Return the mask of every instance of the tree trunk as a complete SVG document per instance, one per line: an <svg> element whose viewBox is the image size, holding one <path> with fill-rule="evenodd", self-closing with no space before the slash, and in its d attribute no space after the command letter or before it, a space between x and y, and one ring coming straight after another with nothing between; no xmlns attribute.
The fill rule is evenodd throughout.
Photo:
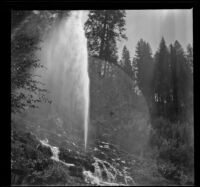
<svg viewBox="0 0 200 187"><path fill-rule="evenodd" d="M103 32L101 36L101 42L99 56L101 58L105 57L104 56L104 47L105 43L104 45L105 41L106 30L107 22L107 13L105 13L105 17L104 22Z"/></svg>
<svg viewBox="0 0 200 187"><path fill-rule="evenodd" d="M99 56L100 59L104 59L105 61L104 56L104 52L105 38L106 30L107 18L107 14L105 11L105 16L104 23L103 32L101 36L101 43L100 47ZM101 72L102 64L100 63L98 67L99 71L99 74L101 78Z"/></svg>

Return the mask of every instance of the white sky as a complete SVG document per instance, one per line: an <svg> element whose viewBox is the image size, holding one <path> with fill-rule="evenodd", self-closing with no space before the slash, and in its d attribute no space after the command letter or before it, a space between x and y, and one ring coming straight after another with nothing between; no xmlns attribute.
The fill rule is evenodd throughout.
<svg viewBox="0 0 200 187"><path fill-rule="evenodd" d="M184 50L189 43L193 44L193 28L192 9L185 10L181 9L178 10L174 9L169 10L163 9L165 10L127 10L126 23L126 34L129 39L118 44L118 50L120 54L124 45L126 45L129 50L131 54L131 59L134 55L137 42L142 38L150 44L153 53L158 49L161 38L163 36L167 44L168 45L176 40L178 40L181 44Z"/></svg>

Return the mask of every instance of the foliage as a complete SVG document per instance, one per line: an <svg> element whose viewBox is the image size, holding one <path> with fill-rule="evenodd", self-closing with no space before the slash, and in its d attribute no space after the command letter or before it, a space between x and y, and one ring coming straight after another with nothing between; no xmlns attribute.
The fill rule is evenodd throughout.
<svg viewBox="0 0 200 187"><path fill-rule="evenodd" d="M124 71L123 71L114 65L110 64L109 65L109 70L103 79L98 78L98 65L102 60L92 57L93 58L89 58L89 67L90 85L91 83L90 91L91 105L90 103L91 111L91 116L93 119L93 115L101 116L97 113L111 117L109 114L112 110L115 114L115 110L119 110L122 105L130 105L134 104L136 94L134 91L134 83ZM96 112L98 109L98 113Z"/></svg>
<svg viewBox="0 0 200 187"><path fill-rule="evenodd" d="M137 77L137 81L140 88L142 90L148 89L151 85L152 74L153 66L154 65L153 62L152 54L150 45L142 39L140 39L137 44L136 49L136 54L134 59L133 60L136 67L137 65L137 73L136 71Z"/></svg>
<svg viewBox="0 0 200 187"><path fill-rule="evenodd" d="M152 179L153 172L157 175L156 168L167 179L174 180L181 184L186 184L193 183L194 158L193 157L194 150L193 141L193 49L191 45L187 45L187 51L185 52L180 43L176 41L168 47L162 37L159 47L153 57L150 44L142 39L139 40L136 47L136 54L131 63L129 51L125 45L122 54L121 65L117 61L117 40L126 39L125 32L125 11L121 10L92 10L89 14L89 18L85 24L86 37L88 38L89 55L97 55L100 59L89 57L90 85L90 94L91 128L95 129L94 137L100 139L106 138L116 143L120 146L139 155L143 154L143 150L148 147L147 143L150 130L150 143L152 150L156 150L154 156L157 160L157 168L154 164L137 169L132 169L142 177L142 173ZM42 67L34 54L38 50L37 45L40 40L40 35L44 28L49 29L48 25L51 25L56 19L60 19L64 16L65 12L44 11L33 16L30 12L18 12L19 16L12 15L13 19L12 31L15 33L12 38L11 43L11 98L12 112L17 112L27 107L36 107L36 102L47 101L44 96L46 92L43 85L33 73L34 69ZM26 136L16 139L12 139L12 172L17 173L23 171L21 175L29 174L32 176L31 183L48 183L48 180L53 179L50 183L54 183L58 178L63 184L69 176L67 171L61 166L51 162L49 151L42 146L38 146ZM39 30L30 35L30 30L38 23ZM142 96L138 96L135 92L135 85L137 85L142 93ZM28 23L22 19L29 21L34 19L34 24L30 24L27 27L22 25ZM21 23L20 30L15 29L17 22ZM151 116L146 116L146 105L147 105ZM151 128L147 125L150 117ZM58 15L54 19L54 14ZM52 135L51 139L56 139ZM28 142L29 145L23 145ZM142 101L144 97L146 101Z"/></svg>
<svg viewBox="0 0 200 187"><path fill-rule="evenodd" d="M97 56L105 61L103 64L98 64L98 69L99 75L103 77L108 70L108 62L106 61L112 62L116 62L118 58L117 53L117 40L126 39L126 35L124 34L125 28L125 17L126 15L124 10L91 10L88 16L88 20L86 21L84 29L85 29L85 33L88 40L88 44L89 54L92 56Z"/></svg>
<svg viewBox="0 0 200 187"><path fill-rule="evenodd" d="M194 166L194 155L193 157L194 150L193 143L193 139L191 135L192 133L191 132L193 129L190 124L186 123L173 123L173 124L168 120L163 119L165 118L158 118L154 120L153 124L154 126L152 130L151 137L151 142L149 143L155 147L157 147L158 153L157 157L158 161L158 168L162 175L171 180L175 180L180 182L181 178L181 173L184 175L188 176L189 174L193 172Z"/></svg>
<svg viewBox="0 0 200 187"><path fill-rule="evenodd" d="M44 97L44 93L47 91L37 85L42 83L38 81L37 81L34 76L34 75L29 72L33 68L37 68L42 66L38 63L38 61L34 56L34 50L36 49L36 45L37 41L35 38L28 38L23 35L19 35L13 42L12 40L11 47L12 51L11 52L11 106L12 112L16 112L19 111L27 106L31 107L35 107L35 103L39 101L40 102ZM35 96L39 93L40 91L41 95L39 98Z"/></svg>
<svg viewBox="0 0 200 187"><path fill-rule="evenodd" d="M12 180L12 184L17 184L21 183L33 173L36 172L34 171L40 172L46 169L52 162L47 154L43 154L46 148L42 149L37 149L40 144L36 138L32 134L23 132L24 131L17 131L13 130L12 133L11 140L11 164Z"/></svg>
<svg viewBox="0 0 200 187"><path fill-rule="evenodd" d="M148 141L148 130L147 126L148 116L148 110L143 96L137 95L134 89L134 83L126 73L114 65L110 64L110 70L103 79L99 78L98 73L98 67L99 59L97 58L91 57L89 58L90 92L90 130L89 135L96 139L106 139L114 142L122 148L130 151L135 153L139 155L146 152L144 144Z"/></svg>
<svg viewBox="0 0 200 187"><path fill-rule="evenodd" d="M34 135L25 131L15 129L12 131L11 142L11 184L14 185L63 185L84 184L83 180L71 174L68 168L62 164L54 161L51 158L52 154L50 148L43 146Z"/></svg>
<svg viewBox="0 0 200 187"><path fill-rule="evenodd" d="M90 53L91 54L95 54L97 55L101 58L109 60L110 54L107 53L107 56L106 54L107 50L111 47L110 42L115 45L117 44L112 42L116 42L116 39L120 40L122 38L126 38L125 34L123 33L125 30L124 25L125 27L125 11L123 10L91 10L88 16L89 17L85 24L86 37L88 38L88 45Z"/></svg>
<svg viewBox="0 0 200 187"><path fill-rule="evenodd" d="M122 56L121 63L124 68L128 74L132 75L133 72L132 67L131 61L130 58L130 53L126 46L125 45L122 52Z"/></svg>
<svg viewBox="0 0 200 187"><path fill-rule="evenodd" d="M149 43L146 42L142 39L140 39L137 44L135 53L136 53L135 57L134 57L132 62L133 66L133 69L135 76L136 81L138 86L145 98L148 105L150 113L152 110L152 101L153 93L152 84L153 78L154 62L152 56L151 48Z"/></svg>
<svg viewBox="0 0 200 187"><path fill-rule="evenodd" d="M188 119L191 117L187 114L191 115L191 111L190 113L191 108L193 108L193 77L192 70L189 64L192 64L191 59L190 57L190 62L187 61L186 56L179 42L175 40L174 46L171 46L171 57L172 77L173 97L173 101L174 115L176 115L179 119L183 121ZM171 117L173 114L170 113Z"/></svg>
<svg viewBox="0 0 200 187"><path fill-rule="evenodd" d="M44 172L38 172L36 171L32 173L31 177L25 182L24 181L25 185L27 181L27 184L39 185L43 184L46 185L50 184L51 186L52 184L59 185L59 184L62 185L67 184L70 177L67 170L60 164L54 162L50 165L49 166Z"/></svg>
<svg viewBox="0 0 200 187"><path fill-rule="evenodd" d="M137 83L147 102L150 113L151 123L152 128L151 131L150 144L152 148L158 150L157 159L163 161L165 170L160 169L161 172L165 177L181 181L181 173L186 176L193 171L193 156L189 153L193 152L193 126L192 128L193 120L192 112L193 110L193 94L192 63L192 48L189 44L187 48L187 53L185 53L178 41L175 41L173 45L171 44L169 48L166 45L164 38L162 37L159 48L156 52L154 58L151 57L151 50L149 44L145 42L141 39L138 43L136 49L136 56L133 60L133 62ZM158 164L159 168L162 165Z"/></svg>
<svg viewBox="0 0 200 187"><path fill-rule="evenodd" d="M170 67L169 62L170 64L170 58L168 49L165 43L164 37L163 39L162 37L160 44L160 46L158 50L155 55L155 64L153 81L154 99L154 105L157 106L153 108L155 109L154 111L156 116L162 116L167 117L167 107L169 103L170 95L170 71Z"/></svg>
<svg viewBox="0 0 200 187"><path fill-rule="evenodd" d="M53 23L51 19L51 13L47 14L49 12L44 12L36 15L29 11L12 11L12 22L11 27L12 31L11 36L11 106L12 112L20 112L26 108L29 107L33 108L37 107L36 103L41 102L50 102L45 96L47 91L44 87L44 84L39 80L39 76L34 74L34 69L39 68L45 68L39 63L39 59L36 58L36 51L39 50L38 43L41 42L41 37L43 32L47 25L48 22L50 26ZM35 26L37 23L37 27Z"/></svg>
<svg viewBox="0 0 200 187"><path fill-rule="evenodd" d="M188 43L187 48L187 53L186 54L187 62L190 67L192 72L193 72L193 49L190 43L189 45Z"/></svg>

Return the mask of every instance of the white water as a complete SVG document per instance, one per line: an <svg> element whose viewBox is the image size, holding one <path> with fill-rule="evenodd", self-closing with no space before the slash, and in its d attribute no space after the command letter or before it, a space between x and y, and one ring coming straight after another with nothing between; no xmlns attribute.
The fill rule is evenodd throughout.
<svg viewBox="0 0 200 187"><path fill-rule="evenodd" d="M93 165L95 169L95 172L93 173L90 171L83 171L83 174L86 182L92 184L92 185L109 186L125 186L130 184L135 184L134 180L129 176L126 170L126 169L122 172L121 172L110 164L110 163L104 160L94 157L95 162L91 165ZM125 183L126 184L121 183L117 183L117 176L121 176L124 177ZM107 180L103 179L103 174L102 176L103 170L106 174L106 179ZM100 163L102 167L103 165L103 169L100 168Z"/></svg>
<svg viewBox="0 0 200 187"><path fill-rule="evenodd" d="M75 166L75 165L70 163L66 163L60 160L59 157L59 152L60 152L58 147L52 146L48 143L48 139L44 139L46 140L39 140L42 144L43 145L50 148L53 155L52 155L51 159L55 160L56 161L62 163L67 166L69 167L70 166Z"/></svg>
<svg viewBox="0 0 200 187"><path fill-rule="evenodd" d="M108 162L104 160L102 160L96 157L93 157L95 161L95 162L91 164L94 166L94 174L93 172L84 170L83 173L84 178L86 183L94 185L107 186L124 186L131 185L129 184L135 185L135 182L128 174L126 166L122 172L117 169L114 167ZM50 148L53 155L52 155L51 159L52 159L65 165L68 167L74 166L75 168L75 165L71 163L66 163L59 159L59 152L60 152L58 147L51 146L48 142L48 139L44 139L46 140L39 140L42 144L42 145L46 146ZM117 182L117 176L125 177L124 178L125 183L126 184ZM107 179L103 178L103 172L107 173L106 174L106 178ZM100 165L104 167L102 169L100 166Z"/></svg>
<svg viewBox="0 0 200 187"><path fill-rule="evenodd" d="M68 130L70 128L79 130L84 129L84 144L86 150L87 144L88 131L89 109L89 86L88 65L88 61L87 42L84 31L82 21L82 11L71 11L71 15L66 18L63 18L60 22L55 24L48 34L44 34L43 42L41 44L41 50L38 55L42 64L47 68L44 70L42 70L43 78L42 82L44 82L48 91L50 92L49 97L52 102L50 109L48 108L48 114L57 116L64 122L63 127Z"/></svg>

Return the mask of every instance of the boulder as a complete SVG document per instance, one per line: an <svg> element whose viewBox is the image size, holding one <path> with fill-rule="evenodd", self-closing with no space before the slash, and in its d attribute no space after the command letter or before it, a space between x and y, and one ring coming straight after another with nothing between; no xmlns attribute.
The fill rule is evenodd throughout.
<svg viewBox="0 0 200 187"><path fill-rule="evenodd" d="M50 147L45 146L41 144L39 144L39 146L37 148L40 152L44 154L45 156L50 157L53 155L51 151Z"/></svg>
<svg viewBox="0 0 200 187"><path fill-rule="evenodd" d="M76 167L78 166L71 166L69 169L70 173L68 173L72 176L81 177L79 178L83 179L83 173L82 175L83 171L83 168L80 166Z"/></svg>

